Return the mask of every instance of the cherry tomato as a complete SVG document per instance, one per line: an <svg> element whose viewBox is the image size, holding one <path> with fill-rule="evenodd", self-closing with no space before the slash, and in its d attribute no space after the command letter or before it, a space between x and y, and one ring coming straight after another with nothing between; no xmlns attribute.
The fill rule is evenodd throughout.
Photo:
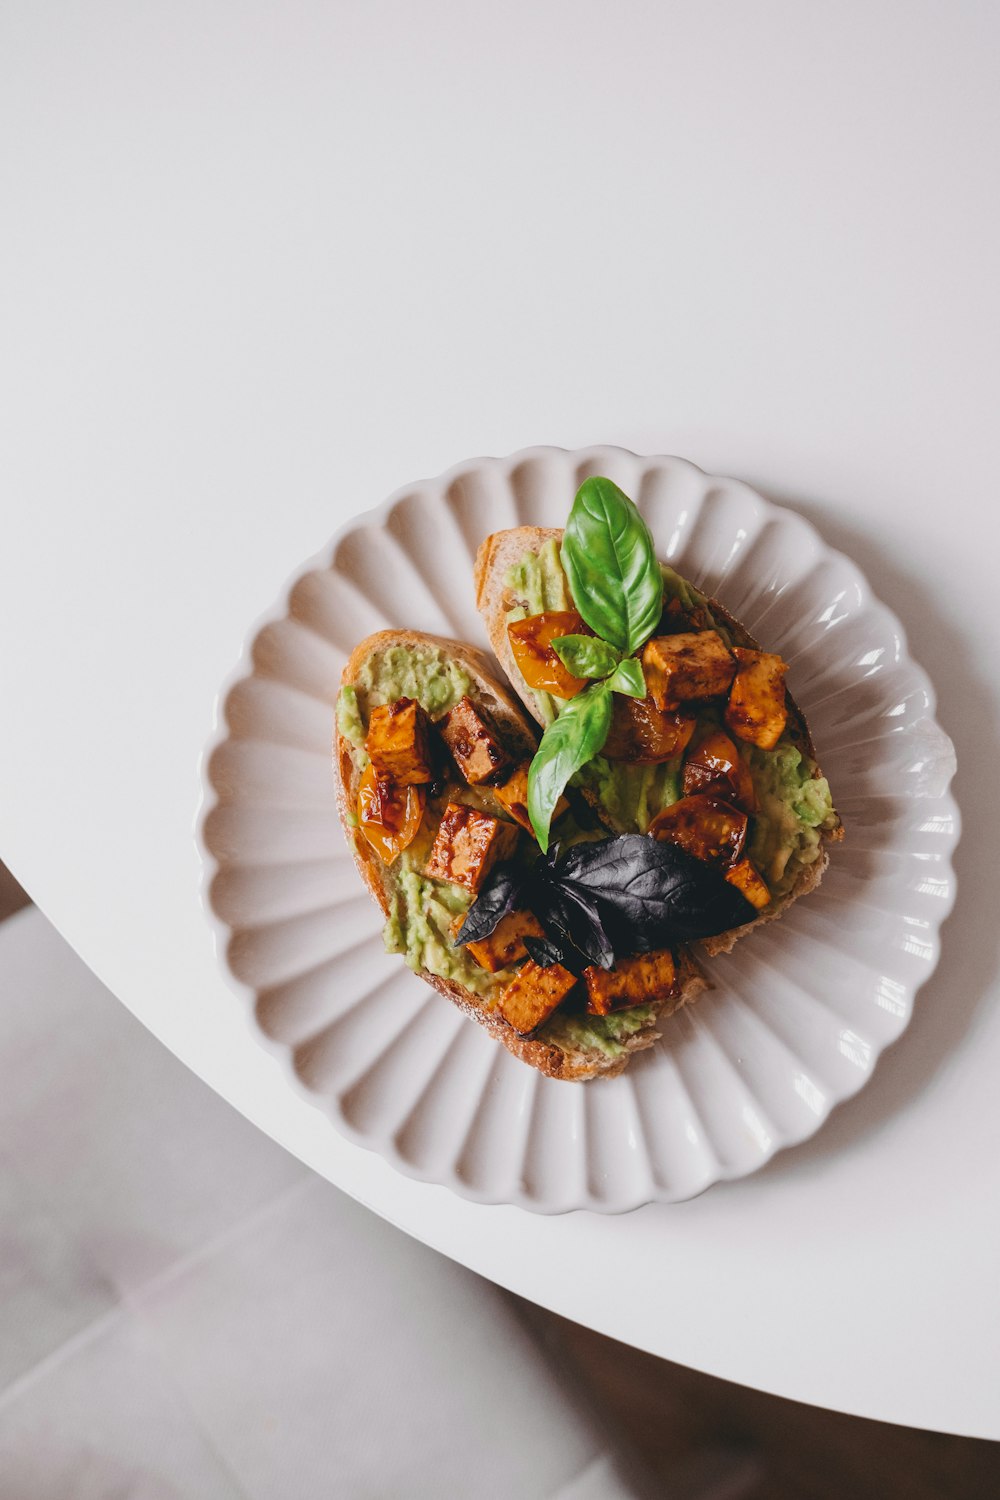
<svg viewBox="0 0 1000 1500"><path fill-rule="evenodd" d="M360 831L384 863L389 866L414 839L420 827L425 805L426 796L424 787L415 785L399 786L370 763L363 774L359 786L357 811Z"/></svg>
<svg viewBox="0 0 1000 1500"><path fill-rule="evenodd" d="M720 798L702 794L684 797L656 816L650 825L649 832L654 838L675 843L687 852L701 859L728 867L740 858L747 835L748 819L746 814Z"/></svg>
<svg viewBox="0 0 1000 1500"><path fill-rule="evenodd" d="M550 611L507 624L508 636L518 669L529 687L550 693L562 699L569 699L586 686L586 680L574 677L562 663L551 644L554 639L573 634L593 634L576 611Z"/></svg>
<svg viewBox="0 0 1000 1500"><path fill-rule="evenodd" d="M722 729L713 729L687 755L683 773L683 790L685 794L710 792L734 803L748 813L755 812L756 803L753 783L749 768L730 737Z"/></svg>
<svg viewBox="0 0 1000 1500"><path fill-rule="evenodd" d="M642 763L655 763L665 761L681 754L692 737L696 721L695 716L679 711L665 711L658 709L651 697L637 699L614 694L611 728L601 754L612 760Z"/></svg>
<svg viewBox="0 0 1000 1500"><path fill-rule="evenodd" d="M726 872L725 879L739 890L759 911L770 904L771 898L770 892L762 877L750 858L746 856Z"/></svg>

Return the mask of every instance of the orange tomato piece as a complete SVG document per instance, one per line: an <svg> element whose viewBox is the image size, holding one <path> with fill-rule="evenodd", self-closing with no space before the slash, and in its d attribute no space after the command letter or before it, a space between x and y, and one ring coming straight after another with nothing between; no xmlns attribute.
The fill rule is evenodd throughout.
<svg viewBox="0 0 1000 1500"><path fill-rule="evenodd" d="M753 782L749 767L740 754L732 739L721 729L713 729L688 753L683 772L683 790L685 794L709 792L731 801L748 813L755 812L756 802Z"/></svg>
<svg viewBox="0 0 1000 1500"><path fill-rule="evenodd" d="M697 858L729 867L739 859L746 841L748 822L747 814L720 798L700 794L684 797L656 816L650 825L649 834L655 838L674 843Z"/></svg>
<svg viewBox="0 0 1000 1500"><path fill-rule="evenodd" d="M750 857L745 857L725 873L726 880L740 890L753 906L760 910L770 904L771 898L770 891Z"/></svg>
<svg viewBox="0 0 1000 1500"><path fill-rule="evenodd" d="M651 697L640 699L614 694L611 728L601 754L612 760L640 763L655 763L665 761L681 754L693 735L696 717L679 711L663 711L656 706Z"/></svg>
<svg viewBox="0 0 1000 1500"><path fill-rule="evenodd" d="M385 865L391 865L398 856L414 839L420 827L425 806L426 794L422 786L413 785L399 786L370 763L360 779L357 810L359 829Z"/></svg>
<svg viewBox="0 0 1000 1500"><path fill-rule="evenodd" d="M578 678L568 671L550 644L554 639L573 634L594 634L576 611L549 611L507 624L508 637L518 669L529 687L550 693L562 699L569 699L586 686L586 680Z"/></svg>

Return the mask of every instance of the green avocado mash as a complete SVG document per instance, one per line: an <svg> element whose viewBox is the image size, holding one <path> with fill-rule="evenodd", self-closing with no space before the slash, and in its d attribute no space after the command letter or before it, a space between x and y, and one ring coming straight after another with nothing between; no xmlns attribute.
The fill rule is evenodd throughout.
<svg viewBox="0 0 1000 1500"><path fill-rule="evenodd" d="M429 852L430 833L422 829L411 848L404 852L392 868L393 879L390 911L383 934L387 951L403 955L408 965L458 982L480 995L509 980L510 972L491 975L452 942L451 923L469 907L471 896L456 885L423 877L422 868ZM440 648L421 643L408 646L394 645L373 654L361 669L355 684L342 687L337 700L337 726L351 746L356 765L362 770L369 761L364 749L368 717L373 708L404 696L417 699L432 718L437 718L473 688L467 673ZM470 787L464 800L477 801Z"/></svg>
<svg viewBox="0 0 1000 1500"><path fill-rule="evenodd" d="M408 966L415 970L423 969L442 978L452 979L480 995L510 979L510 973L505 971L492 974L480 967L464 948L453 946L451 927L456 918L467 910L471 900L468 892L449 882L427 879L406 851L393 869L396 877L389 916L383 934L386 951L403 955Z"/></svg>
<svg viewBox="0 0 1000 1500"><path fill-rule="evenodd" d="M651 1005L641 1005L602 1017L586 1015L556 1014L539 1032L540 1038L568 1050L577 1048L598 1050L610 1057L619 1056L626 1050L624 1044L628 1038L646 1027L652 1018L653 1011Z"/></svg>
<svg viewBox="0 0 1000 1500"><path fill-rule="evenodd" d="M372 654L361 670L356 685L366 710L394 701L403 696L418 700L432 718L437 718L471 690L472 683L463 668L438 647L421 643L413 646L394 645Z"/></svg>
<svg viewBox="0 0 1000 1500"><path fill-rule="evenodd" d="M783 894L791 887L800 868L814 863L821 851L821 832L837 825L827 778L814 776L815 764L795 744L780 742L772 752L751 748L750 766L758 801L758 813L753 820L749 852L774 894Z"/></svg>
<svg viewBox="0 0 1000 1500"><path fill-rule="evenodd" d="M471 690L472 684L466 672L440 648L422 643L410 646L394 645L373 653L362 669L355 684L342 687L337 698L336 716L339 733L354 747L354 761L362 770L367 764L367 756L364 750L367 720L372 708L395 701L404 696L417 699L432 718L440 716Z"/></svg>
<svg viewBox="0 0 1000 1500"><path fill-rule="evenodd" d="M339 732L358 749L363 750L365 742L366 732L362 717L356 689L352 686L345 686L340 691L337 702L337 724Z"/></svg>
<svg viewBox="0 0 1000 1500"><path fill-rule="evenodd" d="M741 745L749 764L759 804L758 814L752 819L749 851L775 898L790 889L801 868L814 862L820 853L822 831L837 826L827 779L815 776L816 765L789 731L772 752ZM571 785L595 792L612 825L620 831L645 831L655 816L682 796L680 758L657 765L627 764L597 756L576 774ZM507 612L509 622L546 609L573 608L556 540L549 540L537 554L529 553L508 572L505 583L518 603ZM702 613L706 628L715 628L729 646L733 643L730 631L713 614L704 595L667 565L661 564L665 599L676 598L686 611ZM560 712L563 701L537 692L533 694L548 724ZM705 710L704 720L719 721L715 708Z"/></svg>
<svg viewBox="0 0 1000 1500"><path fill-rule="evenodd" d="M505 582L518 603L507 611L508 623L533 615L551 611L569 611L575 608L559 557L559 545L555 539L549 539L537 553L527 552L518 564L509 569ZM531 694L546 725L553 722L559 711L559 701L547 693L525 687L525 691Z"/></svg>

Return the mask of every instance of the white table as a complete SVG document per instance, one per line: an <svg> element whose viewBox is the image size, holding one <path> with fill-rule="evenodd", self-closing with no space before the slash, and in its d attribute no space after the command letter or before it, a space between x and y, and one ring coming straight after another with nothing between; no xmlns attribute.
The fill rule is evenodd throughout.
<svg viewBox="0 0 1000 1500"><path fill-rule="evenodd" d="M997 883L997 486L993 434L998 383L1000 226L994 189L1000 119L994 73L1000 22L988 7L896 4L436 5L133 5L7 7L1 58L4 547L0 556L0 854L99 976L174 1053L268 1133L349 1193L455 1259L563 1314L672 1359L788 1396L894 1421L999 1438L1000 1209L995 1186L1000 1129ZM966 832L959 853L960 901L910 1032L817 1139L753 1178L679 1207L553 1220L473 1205L405 1179L343 1140L281 1080L216 969L198 899L193 819L213 697L253 617L342 520L399 485L469 456L542 441L681 453L797 506L858 561L907 626L958 749Z"/></svg>

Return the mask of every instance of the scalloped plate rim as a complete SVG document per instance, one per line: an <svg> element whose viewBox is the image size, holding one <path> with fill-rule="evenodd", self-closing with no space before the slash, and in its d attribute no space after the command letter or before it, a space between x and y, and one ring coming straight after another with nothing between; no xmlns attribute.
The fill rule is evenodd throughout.
<svg viewBox="0 0 1000 1500"><path fill-rule="evenodd" d="M718 1182L731 1182L758 1172L783 1151L792 1150L817 1134L837 1107L858 1094L871 1081L882 1054L899 1040L911 1022L916 995L937 969L940 957L940 931L958 899L953 857L961 836L961 812L951 790L954 766L939 799L951 818L953 834L941 864L949 886L933 936L934 956L922 981L907 987L905 1011L894 1034L875 1048L869 1066L810 1118L805 1118L802 1133L787 1130L750 1168L720 1164L710 1180L694 1191L666 1196L644 1190L637 1196L612 1202L585 1191L572 1202L549 1202L515 1188L500 1196L462 1181L456 1173L426 1170L402 1156L392 1140L374 1140L353 1125L334 1101L309 1088L294 1068L294 1048L267 1034L255 1016L257 990L234 974L226 956L232 928L213 908L210 887L223 867L206 840L206 820L221 803L207 772L213 755L229 738L225 709L231 693L253 670L253 647L261 630L286 618L293 590L311 572L329 570L342 537L364 526L384 526L398 503L429 485L446 492L462 476L488 466L511 470L534 459L557 455L578 465L605 455L618 455L647 466L666 465L739 492L759 506L764 519L792 520L826 556L846 567L856 582L863 606L877 609L899 643L900 657L914 674L929 703L924 718L933 720L943 737L952 743L937 721L937 693L927 673L911 655L906 628L895 612L875 594L867 578L849 555L826 543L816 524L793 509L770 500L745 480L712 474L680 455L640 454L619 444L595 444L572 449L550 444L533 445L504 455L467 458L436 475L402 484L381 503L347 518L317 551L288 574L270 606L261 611L247 628L239 657L214 694L212 728L198 758L199 795L193 829L200 867L197 896L211 932L214 956L229 988L246 1002L241 1012L245 1026L278 1066L296 1094L324 1115L345 1139L378 1157L410 1180L442 1186L466 1200L485 1206L507 1205L552 1217L583 1210L613 1216L630 1213L650 1203L681 1203L699 1197Z"/></svg>

